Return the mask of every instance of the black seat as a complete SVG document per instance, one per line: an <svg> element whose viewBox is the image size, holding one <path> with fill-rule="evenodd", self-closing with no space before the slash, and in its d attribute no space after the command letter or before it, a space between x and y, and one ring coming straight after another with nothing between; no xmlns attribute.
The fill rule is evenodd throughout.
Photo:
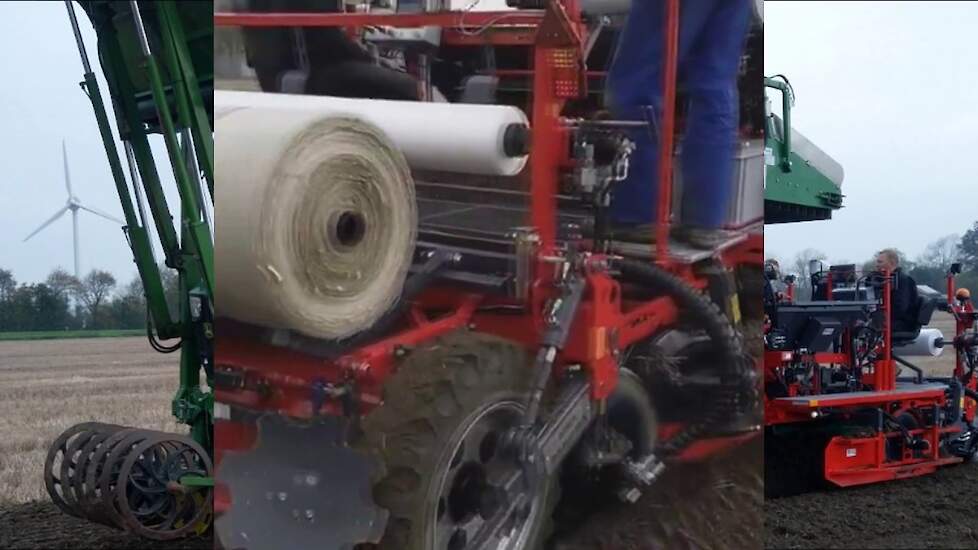
<svg viewBox="0 0 978 550"><path fill-rule="evenodd" d="M922 327L928 325L937 306L937 302L933 299L923 296L918 296L912 311L915 320L913 330L905 331L894 331L892 334L892 341L894 346L906 344L911 342L917 338Z"/></svg>

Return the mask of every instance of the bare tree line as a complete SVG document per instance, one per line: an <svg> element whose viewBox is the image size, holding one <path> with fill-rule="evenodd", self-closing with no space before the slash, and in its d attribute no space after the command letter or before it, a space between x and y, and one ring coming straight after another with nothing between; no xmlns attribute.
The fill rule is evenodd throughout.
<svg viewBox="0 0 978 550"><path fill-rule="evenodd" d="M122 286L110 272L94 268L80 280L62 268L56 268L40 283L17 283L13 271L0 267L0 332L15 331L38 331L96 329L136 329L145 328L146 318L146 301L141 281L138 275ZM178 280L176 272L169 269L163 269L165 291L172 304L176 295Z"/></svg>
<svg viewBox="0 0 978 550"><path fill-rule="evenodd" d="M957 278L957 285L978 292L978 221L962 235L952 234L941 237L928 244L920 255L912 259L897 248L903 269L919 284L930 286L939 291L943 291L948 270L953 263L958 262L962 263L963 271ZM828 266L828 255L823 251L812 248L806 248L797 252L789 262L778 259L783 275L794 275L796 279L796 296L803 299L811 294L810 280L812 260L816 260ZM855 264L857 269L865 273L875 270L875 258L868 258L861 261L840 260L832 263L839 264Z"/></svg>

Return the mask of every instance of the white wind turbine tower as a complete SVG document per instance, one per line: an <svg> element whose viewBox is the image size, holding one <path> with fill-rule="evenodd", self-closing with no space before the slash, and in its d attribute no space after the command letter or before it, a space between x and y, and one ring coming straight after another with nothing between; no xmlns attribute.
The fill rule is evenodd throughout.
<svg viewBox="0 0 978 550"><path fill-rule="evenodd" d="M64 139L62 143L65 184L68 197L65 206L60 209L51 217L25 238L25 242L51 224L68 211L72 212L73 231L74 273L76 278L80 278L79 234L78 229L78 209L84 210L114 222L125 225L123 221L97 209L82 204L74 194L71 187L67 156Z"/></svg>

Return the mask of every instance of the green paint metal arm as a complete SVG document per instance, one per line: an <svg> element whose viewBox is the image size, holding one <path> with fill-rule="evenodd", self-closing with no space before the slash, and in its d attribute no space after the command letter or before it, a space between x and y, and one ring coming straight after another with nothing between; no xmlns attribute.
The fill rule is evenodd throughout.
<svg viewBox="0 0 978 550"><path fill-rule="evenodd" d="M138 34L144 62L159 117L162 131L180 195L183 211L190 214L183 219L190 233L193 252L202 266L202 276L210 296L214 294L213 244L210 239L209 230L202 218L202 213L196 200L197 194L193 188L176 134L176 130L164 90L158 66L149 45L137 2L132 0L130 4Z"/></svg>
<svg viewBox="0 0 978 550"><path fill-rule="evenodd" d="M153 256L147 231L138 222L117 150L115 146L108 117L97 81L89 63L73 6L69 0L66 4L84 70L84 79L81 84L91 102L124 215L129 243L141 278L158 334L164 340L178 335L179 326L173 323L166 305L161 278Z"/></svg>
<svg viewBox="0 0 978 550"><path fill-rule="evenodd" d="M180 484L189 487L214 487L214 478L195 475L186 475L180 478Z"/></svg>
<svg viewBox="0 0 978 550"><path fill-rule="evenodd" d="M168 67L171 75L175 75L173 85L174 93L178 95L178 109L186 112L181 114L182 123L191 130L196 147L198 164L203 169L212 198L214 193L213 160L213 146L212 131L201 95L197 77L191 61L182 25L172 1L168 1L161 4L159 8L163 24L163 35Z"/></svg>
<svg viewBox="0 0 978 550"><path fill-rule="evenodd" d="M792 100L790 87L787 83L783 81L765 77L764 82L765 86L781 91L782 97L782 133L783 137L782 146L782 169L789 173L792 167L790 159L791 145L791 104Z"/></svg>
<svg viewBox="0 0 978 550"><path fill-rule="evenodd" d="M128 72L123 58L118 34L111 25L102 28L100 51L103 57L103 68L117 87L117 102L122 112L117 114L122 139L128 141L132 147L148 203L162 244L166 265L175 269L180 267L180 246L167 202L144 128L145 124L140 120L138 107L135 100L136 91Z"/></svg>

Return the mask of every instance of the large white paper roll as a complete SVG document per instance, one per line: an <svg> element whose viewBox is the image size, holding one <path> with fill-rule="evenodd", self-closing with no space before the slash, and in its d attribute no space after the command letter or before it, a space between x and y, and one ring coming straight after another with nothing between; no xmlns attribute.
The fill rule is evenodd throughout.
<svg viewBox="0 0 978 550"><path fill-rule="evenodd" d="M517 108L505 106L357 99L317 96L229 91L215 91L215 110L241 106L290 109L317 113L324 116L354 116L370 123L381 129L401 151L413 169L486 175L511 176L520 172L526 164L527 156L523 154L511 155L506 152L506 132L528 126L526 115Z"/></svg>
<svg viewBox="0 0 978 550"><path fill-rule="evenodd" d="M377 127L352 118L330 118L318 112L243 107L218 109L215 131L216 163L216 310L218 315L262 326L295 330L316 338L341 339L368 328L395 303L400 293L411 261L416 234L417 216L413 182L405 158Z"/></svg>
<svg viewBox="0 0 978 550"><path fill-rule="evenodd" d="M943 335L939 329L931 328L924 328L913 342L903 346L894 347L894 353L899 356L926 356L935 357L940 356L943 351Z"/></svg>

